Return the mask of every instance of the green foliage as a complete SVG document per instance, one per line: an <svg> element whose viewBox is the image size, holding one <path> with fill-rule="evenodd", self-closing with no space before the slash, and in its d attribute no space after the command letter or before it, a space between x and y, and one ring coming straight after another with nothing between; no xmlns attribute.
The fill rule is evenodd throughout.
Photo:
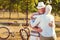
<svg viewBox="0 0 60 40"><path fill-rule="evenodd" d="M47 0L0 0L0 10L5 9L6 10L17 11L26 12L26 10L30 12L34 12L37 11L36 7L38 3L39 2L43 1L43 2L47 3ZM53 11L51 12L55 12L53 13L60 15L60 0L50 0L53 2L51 3L53 7Z"/></svg>
<svg viewBox="0 0 60 40"><path fill-rule="evenodd" d="M53 12L56 14L54 15L58 14L59 16L60 12L59 14L60 8L59 10L60 6L60 1L58 0L52 0Z"/></svg>

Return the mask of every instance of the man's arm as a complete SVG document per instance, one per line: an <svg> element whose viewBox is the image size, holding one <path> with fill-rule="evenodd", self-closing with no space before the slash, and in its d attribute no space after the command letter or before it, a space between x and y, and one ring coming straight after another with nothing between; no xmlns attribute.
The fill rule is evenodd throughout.
<svg viewBox="0 0 60 40"><path fill-rule="evenodd" d="M31 28L37 32L42 32L42 29L41 28L37 26L33 27L32 28L30 24L30 26Z"/></svg>
<svg viewBox="0 0 60 40"><path fill-rule="evenodd" d="M33 28L34 27L37 26L40 22L40 17L38 16L34 22L30 24Z"/></svg>
<svg viewBox="0 0 60 40"><path fill-rule="evenodd" d="M40 23L41 16L40 18L39 15L33 23L30 19L30 27L33 29L37 32L42 32L42 30L39 26L38 28L38 24Z"/></svg>
<svg viewBox="0 0 60 40"><path fill-rule="evenodd" d="M31 17L31 19L34 19L36 15L40 15L37 13L33 13Z"/></svg>

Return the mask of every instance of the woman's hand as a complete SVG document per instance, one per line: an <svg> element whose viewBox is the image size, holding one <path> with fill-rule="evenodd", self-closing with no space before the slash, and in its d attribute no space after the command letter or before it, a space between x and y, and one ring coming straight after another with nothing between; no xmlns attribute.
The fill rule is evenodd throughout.
<svg viewBox="0 0 60 40"><path fill-rule="evenodd" d="M48 24L50 27L53 27L53 21L50 21L52 22Z"/></svg>

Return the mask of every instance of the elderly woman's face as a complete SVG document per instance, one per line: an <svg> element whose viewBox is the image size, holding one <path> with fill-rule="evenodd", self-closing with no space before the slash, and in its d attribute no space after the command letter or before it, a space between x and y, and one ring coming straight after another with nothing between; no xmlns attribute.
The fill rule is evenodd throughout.
<svg viewBox="0 0 60 40"><path fill-rule="evenodd" d="M38 9L38 11L40 14L44 14L45 10L45 8L40 8L42 9Z"/></svg>

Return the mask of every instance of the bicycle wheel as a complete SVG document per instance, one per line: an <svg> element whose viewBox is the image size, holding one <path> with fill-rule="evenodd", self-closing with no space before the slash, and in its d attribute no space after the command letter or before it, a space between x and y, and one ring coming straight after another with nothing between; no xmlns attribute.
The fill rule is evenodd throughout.
<svg viewBox="0 0 60 40"><path fill-rule="evenodd" d="M20 32L20 37L21 35L22 40L28 40L28 34L26 30L25 29L21 29L19 32Z"/></svg>
<svg viewBox="0 0 60 40"><path fill-rule="evenodd" d="M10 35L9 29L5 27L0 27L0 38L3 39L7 39Z"/></svg>
<svg viewBox="0 0 60 40"><path fill-rule="evenodd" d="M30 37L30 32L29 28L24 28L27 32Z"/></svg>

